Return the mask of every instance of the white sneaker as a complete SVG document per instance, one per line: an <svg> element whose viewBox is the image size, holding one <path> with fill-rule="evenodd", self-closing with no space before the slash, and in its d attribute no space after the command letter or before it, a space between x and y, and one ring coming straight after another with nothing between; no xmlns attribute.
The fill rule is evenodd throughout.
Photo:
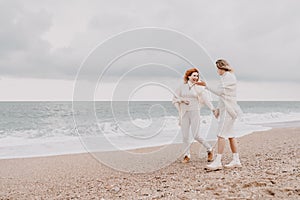
<svg viewBox="0 0 300 200"><path fill-rule="evenodd" d="M212 164L207 165L205 169L212 171L220 170L223 169L222 163L219 161L216 160L211 163Z"/></svg>
<svg viewBox="0 0 300 200"><path fill-rule="evenodd" d="M242 166L240 162L240 160L233 160L229 163L230 164L224 165L224 167L229 169L234 168L241 168Z"/></svg>

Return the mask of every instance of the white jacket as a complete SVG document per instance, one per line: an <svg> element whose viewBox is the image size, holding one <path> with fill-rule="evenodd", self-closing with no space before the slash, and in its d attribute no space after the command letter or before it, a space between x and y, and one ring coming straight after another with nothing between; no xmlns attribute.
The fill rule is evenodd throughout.
<svg viewBox="0 0 300 200"><path fill-rule="evenodd" d="M203 86L193 85L189 80L188 83L180 85L179 88L177 88L173 97L172 103L173 103L179 112L179 124L181 124L181 120L185 113L185 112L195 110L200 110L205 105L207 105L209 109L214 110L214 106L213 105L210 101L208 97L207 92ZM189 101L189 105L187 105L182 101L186 101L187 100Z"/></svg>

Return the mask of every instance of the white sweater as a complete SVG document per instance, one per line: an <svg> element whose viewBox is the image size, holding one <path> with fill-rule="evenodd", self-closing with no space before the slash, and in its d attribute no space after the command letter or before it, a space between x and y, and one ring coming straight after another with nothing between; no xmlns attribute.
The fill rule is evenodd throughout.
<svg viewBox="0 0 300 200"><path fill-rule="evenodd" d="M225 110L230 114L232 118L236 118L241 116L242 112L238 104L237 103L236 96L237 86L237 82L236 78L234 74L230 72L226 72L221 76L221 80L217 89L212 88L208 86L206 86L207 89L218 96L219 96L219 102L218 107L221 111Z"/></svg>
<svg viewBox="0 0 300 200"><path fill-rule="evenodd" d="M209 101L205 87L196 85L193 85L189 80L188 83L180 85L179 88L177 88L173 97L173 101L172 102L175 106L179 112L179 115L180 123L182 118L186 111L199 110L204 106L204 104L208 106L209 109L214 110L214 108L213 104ZM189 101L189 105L187 105L182 101L186 101L187 100Z"/></svg>

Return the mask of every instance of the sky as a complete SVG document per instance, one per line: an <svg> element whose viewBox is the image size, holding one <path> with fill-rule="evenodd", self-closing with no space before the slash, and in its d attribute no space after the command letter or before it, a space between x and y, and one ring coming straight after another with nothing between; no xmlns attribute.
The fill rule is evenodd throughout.
<svg viewBox="0 0 300 200"><path fill-rule="evenodd" d="M299 8L300 4L299 0L266 0L262 1L254 0L192 0L188 1L172 0L154 0L150 1L138 0L130 0L126 1L118 0L107 1L93 0L86 1L82 0L42 0L0 0L0 101L7 101L72 100L77 87L81 88L80 100L88 99L105 100L169 100L172 96L172 90L181 83L183 74L190 66L180 58L168 52L162 52L156 49L137 51L124 56L116 62L104 73L105 65L98 58L106 57L119 51L126 45L138 44L139 40L146 40L151 43L163 43L183 51L186 43L180 42L181 38L161 38L157 36L139 38L139 34L129 40L123 41L115 40L106 47L101 44L114 36L128 30L141 29L145 27L158 27L165 30L173 30L191 39L201 46L200 51L187 47L187 54L192 56L199 55L200 63L197 63L202 75L209 84L215 85L219 78L213 65L214 61L220 58L225 58L235 70L238 81L238 100L300 100L299 88L300 84L298 69L300 65L300 28L299 24L300 18ZM95 67L89 70L84 70L86 63L91 63ZM97 50L99 55L93 61L92 56ZM76 78L81 73L80 79Z"/></svg>

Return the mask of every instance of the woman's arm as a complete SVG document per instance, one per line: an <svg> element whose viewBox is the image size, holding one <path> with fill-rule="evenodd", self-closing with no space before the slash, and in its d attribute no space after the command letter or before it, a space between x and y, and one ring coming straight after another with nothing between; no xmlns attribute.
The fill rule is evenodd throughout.
<svg viewBox="0 0 300 200"><path fill-rule="evenodd" d="M225 76L221 77L221 80L219 85L217 89L211 87L206 85L206 88L213 93L218 96L225 96L226 92L227 91L229 90L236 85L236 80L232 74L226 74ZM229 71L228 73L230 73Z"/></svg>
<svg viewBox="0 0 300 200"><path fill-rule="evenodd" d="M203 86L208 90L218 96L221 96L222 94L222 89L221 88L217 88L217 89L211 87L206 84L206 82L202 81L198 82L197 81L196 85L201 86Z"/></svg>
<svg viewBox="0 0 300 200"><path fill-rule="evenodd" d="M223 94L223 90L224 91L222 86L220 86L217 88L213 88L209 86L205 86L207 87L205 88L214 94L218 96L221 96Z"/></svg>
<svg viewBox="0 0 300 200"><path fill-rule="evenodd" d="M211 101L210 101L208 96L206 92L204 90L202 93L202 98L205 104L209 109L213 111L215 109Z"/></svg>
<svg viewBox="0 0 300 200"><path fill-rule="evenodd" d="M181 87L178 87L175 91L174 95L173 96L172 103L176 108L179 112L179 105L182 101L181 94Z"/></svg>
<svg viewBox="0 0 300 200"><path fill-rule="evenodd" d="M209 98L206 91L205 91L204 87L203 87L196 85L194 86L198 97L201 101L202 102L211 110L214 110L214 106L213 105L209 99Z"/></svg>

